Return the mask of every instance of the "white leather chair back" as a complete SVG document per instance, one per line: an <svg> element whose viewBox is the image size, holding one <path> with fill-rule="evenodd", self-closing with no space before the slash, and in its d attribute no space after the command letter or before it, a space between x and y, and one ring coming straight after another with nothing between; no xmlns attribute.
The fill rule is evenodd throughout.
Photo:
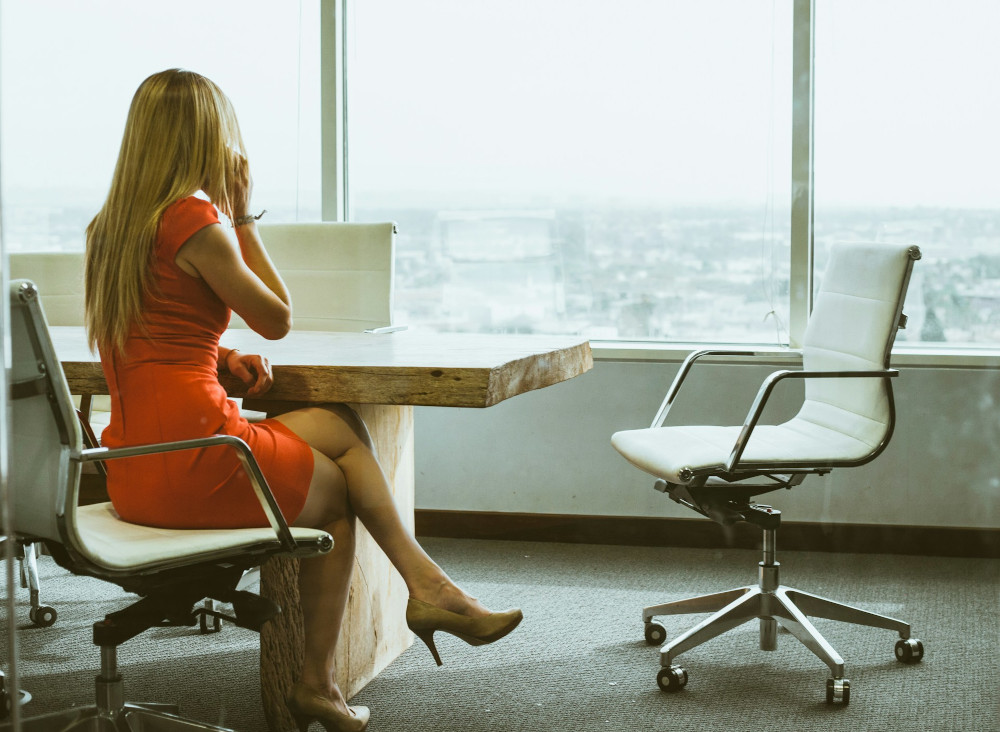
<svg viewBox="0 0 1000 732"><path fill-rule="evenodd" d="M258 225L265 246L288 288L292 298L294 329L299 330L356 331L392 325L395 231L394 223L352 223L324 222ZM246 327L235 314L230 326Z"/></svg>
<svg viewBox="0 0 1000 732"><path fill-rule="evenodd" d="M9 257L9 279L30 279L41 294L48 323L53 326L84 326L84 255L82 251L72 252L12 253Z"/></svg>
<svg viewBox="0 0 1000 732"><path fill-rule="evenodd" d="M919 250L909 244L833 244L803 341L803 369L845 371L880 370L889 367L889 358L901 317L903 302L914 260L920 257ZM883 441L891 421L890 404L885 381L881 379L806 379L804 405L796 417L852 436L874 446Z"/></svg>
<svg viewBox="0 0 1000 732"><path fill-rule="evenodd" d="M45 317L39 304L37 288L28 280L11 281L9 293L12 366L10 374L10 395L9 489L12 501L14 529L20 535L51 539L66 544L66 532L75 533L74 511L66 509L76 506L81 463L68 459L82 450L82 435L65 378L51 342Z"/></svg>
<svg viewBox="0 0 1000 732"><path fill-rule="evenodd" d="M291 292L294 312L294 327L300 330L356 331L392 325L395 225L391 223L323 223L261 224L259 229L268 251ZM82 252L46 252L42 253L13 253L9 255L10 279L29 279L35 283L41 295L49 325L55 326L84 326L84 256ZM247 327L235 313L231 325L235 327Z"/></svg>

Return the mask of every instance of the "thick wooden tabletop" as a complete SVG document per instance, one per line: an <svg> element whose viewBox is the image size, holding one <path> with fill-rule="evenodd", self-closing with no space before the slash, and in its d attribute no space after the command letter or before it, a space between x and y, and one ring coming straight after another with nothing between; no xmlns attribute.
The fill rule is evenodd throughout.
<svg viewBox="0 0 1000 732"><path fill-rule="evenodd" d="M272 365L275 383L263 400L473 407L487 407L524 392L552 385L589 371L593 364L589 342L578 337L505 335L444 334L409 331L381 334L293 332L279 341L269 341L248 330L231 329L224 334L220 342L225 346L266 356ZM52 338L73 394L107 394L107 388L98 358L88 349L82 327L51 327ZM231 397L241 397L246 392L242 383L225 374L221 379Z"/></svg>

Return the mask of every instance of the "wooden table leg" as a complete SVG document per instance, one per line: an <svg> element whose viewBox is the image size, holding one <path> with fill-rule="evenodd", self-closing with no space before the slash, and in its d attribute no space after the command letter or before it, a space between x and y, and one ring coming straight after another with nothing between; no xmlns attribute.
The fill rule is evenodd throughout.
<svg viewBox="0 0 1000 732"><path fill-rule="evenodd" d="M413 642L405 622L405 609L408 593L403 580L359 522L355 566L345 618L336 654L337 680L346 698L352 697ZM271 731L283 732L297 729L283 701L291 685L298 677L302 662L303 630L298 588L298 559L274 558L264 563L261 573L261 593L277 602L283 612L265 625L261 633L261 690L266 720ZM388 479L399 510L409 529L413 531L414 497L413 408L409 406L379 405L352 405L368 425L382 467Z"/></svg>

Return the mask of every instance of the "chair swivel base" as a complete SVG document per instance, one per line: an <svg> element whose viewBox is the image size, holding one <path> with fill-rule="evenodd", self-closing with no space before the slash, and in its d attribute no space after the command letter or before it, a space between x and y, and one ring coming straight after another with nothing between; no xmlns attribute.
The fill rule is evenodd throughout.
<svg viewBox="0 0 1000 732"><path fill-rule="evenodd" d="M124 689L122 678L117 672L115 656L112 649L102 648L102 670L96 681L96 704L89 706L54 712L21 720L20 729L25 732L234 732L230 729L180 717L177 705L156 703L130 703L123 701ZM0 731L7 732L11 727L7 724L0 726Z"/></svg>
<svg viewBox="0 0 1000 732"><path fill-rule="evenodd" d="M844 660L807 618L811 616L896 631L900 637L895 649L896 659L904 663L916 663L924 656L922 642L910 637L910 625L897 619L871 612L779 584L778 577L779 564L771 558L759 564L759 584L648 607L643 610L646 642L652 645L662 644L666 639L666 628L652 619L657 616L709 612L713 615L660 648L661 669L657 678L660 689L675 692L687 684L687 671L672 662L676 656L755 618L760 619L760 649L776 650L778 626L785 628L828 666L832 676L827 681L827 702L848 704L850 696L850 681L844 677Z"/></svg>
<svg viewBox="0 0 1000 732"><path fill-rule="evenodd" d="M177 709L176 705L143 704L125 703L116 710L102 710L95 706L76 708L21 720L20 729L24 732L179 732L207 731L216 732L233 732L233 730L188 719L173 714Z"/></svg>

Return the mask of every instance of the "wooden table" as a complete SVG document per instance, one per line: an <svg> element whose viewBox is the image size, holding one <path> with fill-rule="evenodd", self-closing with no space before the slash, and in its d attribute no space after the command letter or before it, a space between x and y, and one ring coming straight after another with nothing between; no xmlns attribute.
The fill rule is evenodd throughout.
<svg viewBox="0 0 1000 732"><path fill-rule="evenodd" d="M275 385L266 396L244 401L245 407L274 414L308 404L340 402L351 404L368 425L399 510L412 532L414 501L413 405L485 408L522 393L556 384L590 370L593 362L589 342L575 337L436 334L407 331L377 335L345 333L293 332L280 341L266 341L251 331L232 329L222 336L222 345L265 355L272 364ZM337 656L338 680L346 697L350 698L411 644L412 637L405 624L406 585L373 541L359 524L355 570ZM261 635L261 687L265 713L271 730L296 730L282 700L301 667L303 635L297 583L298 560L276 558L262 566L261 592L281 605L284 613L265 625ZM88 351L81 328L52 327L52 335L72 394L107 394L107 386L96 357ZM244 384L225 374L221 380L232 398L244 397Z"/></svg>

